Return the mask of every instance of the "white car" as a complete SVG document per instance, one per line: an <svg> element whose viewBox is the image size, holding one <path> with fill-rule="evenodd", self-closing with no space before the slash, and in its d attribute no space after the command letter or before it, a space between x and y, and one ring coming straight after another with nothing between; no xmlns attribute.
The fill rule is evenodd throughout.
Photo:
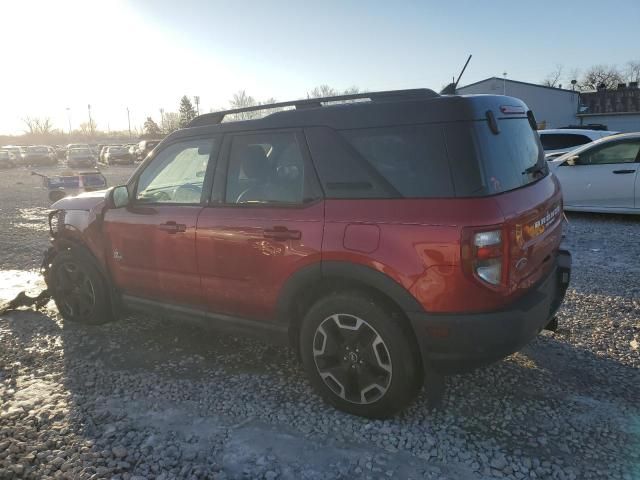
<svg viewBox="0 0 640 480"><path fill-rule="evenodd" d="M580 146L605 137L618 133L614 131L600 130L576 129L551 129L547 130L542 130L538 131L540 138L547 160L551 160Z"/></svg>
<svg viewBox="0 0 640 480"><path fill-rule="evenodd" d="M548 162L550 168L560 181L562 188L565 210L580 211L640 214L640 133L632 133L609 136L585 145Z"/></svg>

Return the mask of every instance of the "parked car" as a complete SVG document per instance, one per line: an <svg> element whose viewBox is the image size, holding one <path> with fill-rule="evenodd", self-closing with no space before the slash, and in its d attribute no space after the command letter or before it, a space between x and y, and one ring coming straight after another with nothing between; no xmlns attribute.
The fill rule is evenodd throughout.
<svg viewBox="0 0 640 480"><path fill-rule="evenodd" d="M102 163L105 163L105 155L109 146L107 145L102 145L104 146L100 146L98 157L98 161Z"/></svg>
<svg viewBox="0 0 640 480"><path fill-rule="evenodd" d="M331 404L350 413L376 418L390 416L410 403L427 379L427 395L437 394L443 373L463 371L503 358L529 342L552 320L564 297L570 274L570 253L560 249L562 234L562 196L557 178L549 173L531 113L523 102L512 97L440 95L424 89L341 96L340 101L362 101L321 106L316 99L287 102L296 109L274 113L256 121L221 122L227 112L201 115L158 145L125 185L58 201L49 217L53 244L44 260L46 281L64 320L98 324L117 318L120 307L208 322L238 333L290 344L298 351L313 386ZM265 105L242 110L269 109Z"/></svg>
<svg viewBox="0 0 640 480"><path fill-rule="evenodd" d="M16 166L22 164L22 154L20 148L17 146L8 145L6 146L1 147L2 149L7 151L9 154L11 160Z"/></svg>
<svg viewBox="0 0 640 480"><path fill-rule="evenodd" d="M44 165L51 165L57 163L57 159L47 146L30 146L25 148L24 152L22 155L22 164L27 166Z"/></svg>
<svg viewBox="0 0 640 480"><path fill-rule="evenodd" d="M640 180L638 172L640 165L640 133L631 133L609 136L580 147L550 162L550 167L559 180L562 186L565 210L579 211L622 213L633 213L640 214Z"/></svg>
<svg viewBox="0 0 640 480"><path fill-rule="evenodd" d="M7 150L0 149L0 168L10 168L15 166L16 165L10 152Z"/></svg>
<svg viewBox="0 0 640 480"><path fill-rule="evenodd" d="M68 144L66 147L67 152L72 149L74 149L78 148L90 150L90 148L88 144L84 143L71 143L73 144Z"/></svg>
<svg viewBox="0 0 640 480"><path fill-rule="evenodd" d="M577 147L591 142L598 139L618 133L613 131L601 130L573 129L551 129L538 131L547 160L550 160L570 151Z"/></svg>
<svg viewBox="0 0 640 480"><path fill-rule="evenodd" d="M54 147L56 154L58 160L62 160L66 158L67 149L65 146L57 145Z"/></svg>
<svg viewBox="0 0 640 480"><path fill-rule="evenodd" d="M128 148L121 146L108 146L104 155L104 162L108 164L130 164L134 163L133 159L134 158L130 156Z"/></svg>
<svg viewBox="0 0 640 480"><path fill-rule="evenodd" d="M77 195L84 192L88 192L105 189L107 185L106 179L99 171L85 172L74 172L68 171L58 175L48 175L32 171L30 175L36 175L42 177L43 187L47 189L50 201L55 202L67 196Z"/></svg>
<svg viewBox="0 0 640 480"><path fill-rule="evenodd" d="M137 160L140 161L144 160L147 156L160 142L160 140L143 140L139 142L138 147L136 152L137 156Z"/></svg>
<svg viewBox="0 0 640 480"><path fill-rule="evenodd" d="M68 151L67 156L67 166L72 168L83 167L96 167L96 158L89 148L73 148Z"/></svg>
<svg viewBox="0 0 640 480"><path fill-rule="evenodd" d="M138 145L136 144L131 144L133 145L128 145L128 148L130 156L135 160L133 161L137 161L138 157Z"/></svg>

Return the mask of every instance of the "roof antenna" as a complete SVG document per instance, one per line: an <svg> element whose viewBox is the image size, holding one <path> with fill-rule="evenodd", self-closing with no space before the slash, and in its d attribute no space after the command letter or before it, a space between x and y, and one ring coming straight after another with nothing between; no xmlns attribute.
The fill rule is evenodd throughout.
<svg viewBox="0 0 640 480"><path fill-rule="evenodd" d="M453 82L446 86L439 94L446 95L455 95L458 84L470 61L472 57L471 53L465 63L457 79Z"/></svg>

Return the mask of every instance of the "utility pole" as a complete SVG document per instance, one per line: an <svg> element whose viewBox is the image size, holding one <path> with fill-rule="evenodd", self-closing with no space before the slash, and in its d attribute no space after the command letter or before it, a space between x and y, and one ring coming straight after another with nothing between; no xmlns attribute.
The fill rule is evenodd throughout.
<svg viewBox="0 0 640 480"><path fill-rule="evenodd" d="M131 131L130 114L130 112L129 107L126 107L127 112L128 124L129 137L130 141L132 137Z"/></svg>
<svg viewBox="0 0 640 480"><path fill-rule="evenodd" d="M88 104L88 109L89 127L89 131L92 137L93 137L93 126L91 114L91 106L92 105Z"/></svg>
<svg viewBox="0 0 640 480"><path fill-rule="evenodd" d="M161 118L161 124L162 132L164 135L165 130L164 121L164 109L162 108L160 108Z"/></svg>
<svg viewBox="0 0 640 480"><path fill-rule="evenodd" d="M69 131L69 135L70 137L72 133L71 120L71 111L70 107L66 107L67 114L68 120Z"/></svg>
<svg viewBox="0 0 640 480"><path fill-rule="evenodd" d="M503 72L503 95L506 95L506 83L507 71Z"/></svg>
<svg viewBox="0 0 640 480"><path fill-rule="evenodd" d="M196 105L197 116L198 115L200 115L199 111L200 97L198 96L194 96L194 101Z"/></svg>

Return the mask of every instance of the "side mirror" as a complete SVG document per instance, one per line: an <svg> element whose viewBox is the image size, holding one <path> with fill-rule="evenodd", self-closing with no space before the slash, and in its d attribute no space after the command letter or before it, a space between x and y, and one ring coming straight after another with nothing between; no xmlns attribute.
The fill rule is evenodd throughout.
<svg viewBox="0 0 640 480"><path fill-rule="evenodd" d="M569 166L574 166L578 164L579 164L579 157L578 155L575 155L570 157L564 163Z"/></svg>
<svg viewBox="0 0 640 480"><path fill-rule="evenodd" d="M126 207L129 203L129 193L127 187L124 185L114 187L109 194L109 204L111 208L119 208Z"/></svg>

